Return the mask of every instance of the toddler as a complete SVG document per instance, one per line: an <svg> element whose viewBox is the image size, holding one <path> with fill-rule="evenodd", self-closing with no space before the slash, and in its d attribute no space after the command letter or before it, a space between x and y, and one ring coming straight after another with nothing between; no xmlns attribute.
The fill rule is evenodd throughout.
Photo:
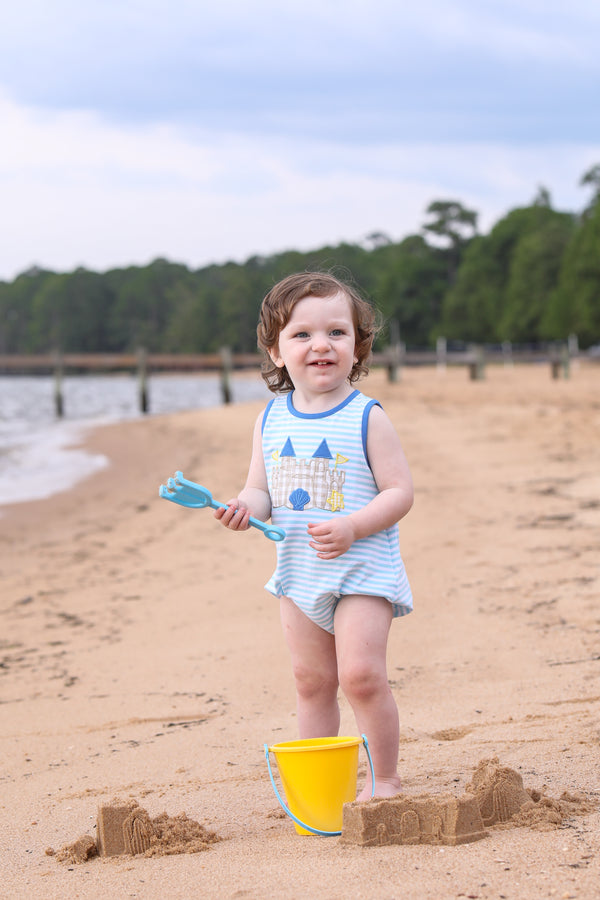
<svg viewBox="0 0 600 900"><path fill-rule="evenodd" d="M305 273L287 276L268 293L261 306L257 343L265 353L262 376L276 395L257 419L247 481L241 492L213 515L231 530L247 530L249 515L283 526L287 539L277 544L277 569L266 586L279 600L283 631L290 652L296 689L300 739L338 735L340 721L338 686L351 704L359 732L367 735L374 765L376 797L394 796L402 788L397 770L399 739L398 711L388 684L386 664L387 639L392 619L412 611L412 595L400 554L397 523L412 508L413 484L397 433L378 402L365 396L352 386L365 373L376 329L374 310L350 286L326 273ZM371 797L370 776L358 799Z"/></svg>

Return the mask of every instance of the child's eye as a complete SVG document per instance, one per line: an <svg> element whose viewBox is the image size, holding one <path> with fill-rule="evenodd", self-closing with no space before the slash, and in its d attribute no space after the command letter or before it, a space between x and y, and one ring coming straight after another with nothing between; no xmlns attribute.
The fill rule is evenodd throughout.
<svg viewBox="0 0 600 900"><path fill-rule="evenodd" d="M295 337L300 338L306 338L309 336L307 331L302 331L301 332L297 332L295 335Z"/></svg>
<svg viewBox="0 0 600 900"><path fill-rule="evenodd" d="M332 329L331 334L334 336L339 336L345 334L345 330L337 328L336 329Z"/></svg>

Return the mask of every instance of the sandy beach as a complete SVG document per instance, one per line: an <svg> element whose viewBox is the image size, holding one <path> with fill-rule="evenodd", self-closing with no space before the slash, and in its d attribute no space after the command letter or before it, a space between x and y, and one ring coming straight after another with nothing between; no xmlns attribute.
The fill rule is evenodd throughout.
<svg viewBox="0 0 600 900"><path fill-rule="evenodd" d="M466 369L406 369L393 385L377 370L358 386L381 401L400 434L415 480L416 505L400 526L401 547L415 597L415 612L393 624L389 647L389 677L400 712L401 736L399 764L406 794L463 794L481 760L493 758L521 774L525 787L557 799L567 791L573 809L560 820L489 827L483 840L458 846L423 845L347 846L339 838L301 837L279 809L269 783L262 745L297 738L293 682L275 600L263 588L273 568L276 548L256 530L236 535L219 526L208 511L184 509L158 498L158 485L178 469L225 501L243 484L259 402L157 417L104 427L87 438L89 450L106 455L111 464L74 488L47 500L6 506L0 518L0 738L0 895L13 898L120 897L305 898L595 898L600 891L600 367L579 363L568 379L552 380L548 366L488 367L484 381L469 381ZM152 816L184 813L221 837L204 852L147 857L127 855L68 864L47 853L95 831L98 806L115 798L134 799ZM356 734L350 710L342 699L342 733ZM366 768L361 750L360 781Z"/></svg>

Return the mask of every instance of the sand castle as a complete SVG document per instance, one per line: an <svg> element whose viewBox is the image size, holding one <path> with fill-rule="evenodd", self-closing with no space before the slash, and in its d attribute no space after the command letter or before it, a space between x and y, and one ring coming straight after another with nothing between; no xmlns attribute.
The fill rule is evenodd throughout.
<svg viewBox="0 0 600 900"><path fill-rule="evenodd" d="M160 856L182 853L195 853L206 850L213 844L221 840L220 836L194 820L188 818L185 813L173 817L163 813L153 818L135 800L127 801L116 800L111 803L100 806L98 810L97 829L97 844L99 856L131 855Z"/></svg>
<svg viewBox="0 0 600 900"><path fill-rule="evenodd" d="M459 845L479 840L487 836L489 827L512 827L522 825L544 830L557 827L568 817L591 812L598 805L582 795L563 793L560 799L553 799L538 791L525 789L521 775L513 769L499 764L498 757L479 761L465 793L457 797L449 793L405 795L362 802L355 801L344 805L341 843L366 847L400 844ZM55 852L51 847L45 852L61 862L82 863L97 855L105 857L128 855L160 856L181 853L198 853L222 839L184 814L172 817L165 813L153 818L134 800L114 800L98 807L97 839L86 834Z"/></svg>
<svg viewBox="0 0 600 900"><path fill-rule="evenodd" d="M465 793L459 797L448 794L423 794L412 796L401 795L391 798L344 804L341 843L369 846L389 844L439 844L456 845L471 842L486 837L488 827L526 826L543 830L559 826L567 816L589 813L596 806L583 796L563 793L560 799L553 799L538 791L525 789L521 775L513 769L500 765L498 757L479 761Z"/></svg>
<svg viewBox="0 0 600 900"><path fill-rule="evenodd" d="M125 855L163 856L184 853L196 853L208 849L213 844L221 840L220 836L185 815L169 816L165 812L154 818L134 800L116 800L99 806L97 820L97 839L86 834L56 852L50 847L45 854L57 857L59 862L82 863L95 856L110 857Z"/></svg>
<svg viewBox="0 0 600 900"><path fill-rule="evenodd" d="M152 824L148 813L134 801L122 802L117 801L111 804L101 805L98 810L97 827L97 844L99 856L113 856L125 854L135 855L144 853L150 849L153 832Z"/></svg>
<svg viewBox="0 0 600 900"><path fill-rule="evenodd" d="M509 821L524 805L532 800L532 795L525 790L521 775L513 769L499 764L498 757L480 761L476 768L471 781L467 786L467 790L475 795L481 814L484 826L490 826Z"/></svg>
<svg viewBox="0 0 600 900"><path fill-rule="evenodd" d="M344 806L343 814L342 843L370 846L389 844L437 844L456 845L483 839L486 835L477 800L474 795L466 794L458 798L448 794L433 795L423 794L411 797L401 796L387 799L374 799L367 802L354 802Z"/></svg>

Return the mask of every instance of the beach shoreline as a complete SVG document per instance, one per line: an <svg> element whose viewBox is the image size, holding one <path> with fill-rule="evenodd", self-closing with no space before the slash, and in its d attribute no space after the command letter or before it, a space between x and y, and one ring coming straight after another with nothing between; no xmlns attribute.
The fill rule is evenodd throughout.
<svg viewBox="0 0 600 900"><path fill-rule="evenodd" d="M593 898L600 882L600 816L596 808L554 827L492 827L484 840L455 847L417 846L347 847L334 838L300 837L279 810L268 781L262 745L296 738L294 689L276 604L264 588L274 566L274 546L257 531L234 535L220 528L209 511L185 510L158 498L158 486L177 470L207 485L219 500L231 496L245 480L254 421L265 403L257 402L149 417L102 427L85 437L86 451L108 458L108 466L52 498L4 506L0 517L2 648L0 717L3 767L0 873L10 897L44 898L117 896L172 897L364 897ZM401 546L415 597L415 612L393 624L389 650L389 678L401 715L400 769L406 794L463 793L481 759L495 757L521 774L525 785L556 798L566 791L596 805L600 797L600 661L599 657L600 437L599 368L574 366L570 379L551 380L547 366L488 367L484 381L469 381L466 369L405 369L395 385L378 370L357 387L380 400L400 434L417 486L415 507L400 526ZM153 815L186 813L223 837L206 852L153 858L119 857L66 866L45 853L94 830L98 803L134 798ZM350 710L342 698L342 733L356 733Z"/></svg>
<svg viewBox="0 0 600 900"><path fill-rule="evenodd" d="M3 505L48 498L67 489L107 465L107 458L87 451L87 435L111 424L118 424L154 416L218 406L223 402L219 376L214 374L154 373L147 384L148 412L139 411L138 388L135 377L119 374L66 376L63 387L63 417L56 418L53 403L54 382L50 376L11 376L0 378L0 516ZM230 386L235 404L267 397L268 391L258 373L241 371L231 376Z"/></svg>

